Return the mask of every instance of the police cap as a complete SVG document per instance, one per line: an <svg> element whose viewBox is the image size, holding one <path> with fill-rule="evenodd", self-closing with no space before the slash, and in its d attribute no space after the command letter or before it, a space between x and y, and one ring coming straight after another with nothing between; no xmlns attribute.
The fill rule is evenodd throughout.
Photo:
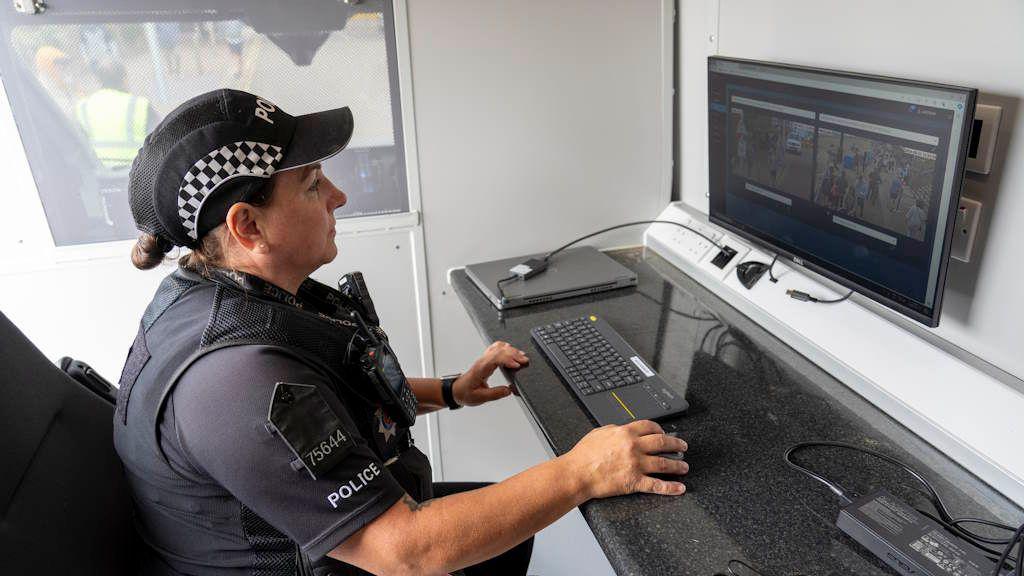
<svg viewBox="0 0 1024 576"><path fill-rule="evenodd" d="M292 117L267 99L243 91L222 89L196 96L177 107L147 137L133 163L130 174L130 206L136 225L140 231L155 235L165 244L195 248L206 233L223 222L231 205L251 198L259 192L274 173L322 161L340 152L349 143L354 127L351 111L346 107Z"/></svg>

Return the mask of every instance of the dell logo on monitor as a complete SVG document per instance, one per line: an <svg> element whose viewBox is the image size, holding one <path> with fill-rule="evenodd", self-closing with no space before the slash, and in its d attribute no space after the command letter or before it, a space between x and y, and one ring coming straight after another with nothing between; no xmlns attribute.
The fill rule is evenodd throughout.
<svg viewBox="0 0 1024 576"><path fill-rule="evenodd" d="M804 266L804 261L800 258L796 257L792 257L794 258L792 259L795 264L802 266Z"/></svg>

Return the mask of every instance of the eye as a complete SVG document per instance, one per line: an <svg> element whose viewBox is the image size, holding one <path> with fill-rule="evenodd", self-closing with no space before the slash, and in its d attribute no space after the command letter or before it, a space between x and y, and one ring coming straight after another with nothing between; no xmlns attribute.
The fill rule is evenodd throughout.
<svg viewBox="0 0 1024 576"><path fill-rule="evenodd" d="M318 192L320 184L320 180L319 178L315 178L308 189L308 191L313 192Z"/></svg>

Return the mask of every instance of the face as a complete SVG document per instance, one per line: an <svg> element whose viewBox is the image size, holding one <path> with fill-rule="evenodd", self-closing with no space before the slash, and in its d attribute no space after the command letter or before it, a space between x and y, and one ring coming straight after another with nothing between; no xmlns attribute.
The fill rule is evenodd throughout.
<svg viewBox="0 0 1024 576"><path fill-rule="evenodd" d="M281 265L308 275L322 265L332 261L337 254L334 210L346 204L347 196L323 175L320 164L315 164L306 167L280 172L274 176L271 199L262 211L264 216L263 230L270 252Z"/></svg>

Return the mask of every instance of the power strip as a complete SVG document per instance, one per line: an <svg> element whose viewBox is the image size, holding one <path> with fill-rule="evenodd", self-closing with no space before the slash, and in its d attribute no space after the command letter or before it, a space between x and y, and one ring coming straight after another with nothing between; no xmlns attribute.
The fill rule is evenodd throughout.
<svg viewBox="0 0 1024 576"><path fill-rule="evenodd" d="M654 224L645 234L657 229L659 242L671 247L673 252L693 262L699 262L714 248L714 244L707 239L689 230L675 226ZM694 229L718 242L724 236L721 232L706 224L696 221L681 211L676 211L669 219ZM666 219L662 217L658 219Z"/></svg>
<svg viewBox="0 0 1024 576"><path fill-rule="evenodd" d="M720 280L724 280L735 270L735 265L744 260L751 248L743 241L724 233L707 223L694 219L677 205L671 204L659 215L658 220L667 220L677 222L705 234L719 244L736 252L724 265L715 262L715 258L720 254L715 244L687 229L664 224L652 224L644 234L644 245L652 247L675 266L685 270L687 265L695 265Z"/></svg>

